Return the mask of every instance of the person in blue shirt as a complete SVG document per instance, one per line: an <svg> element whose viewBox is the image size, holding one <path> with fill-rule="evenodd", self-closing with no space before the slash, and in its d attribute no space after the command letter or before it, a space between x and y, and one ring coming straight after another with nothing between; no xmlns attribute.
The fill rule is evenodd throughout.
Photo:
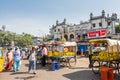
<svg viewBox="0 0 120 80"><path fill-rule="evenodd" d="M13 70L14 72L19 70L20 68L20 63L22 56L22 54L18 47L16 47L15 50L14 54L13 52L14 59Z"/></svg>

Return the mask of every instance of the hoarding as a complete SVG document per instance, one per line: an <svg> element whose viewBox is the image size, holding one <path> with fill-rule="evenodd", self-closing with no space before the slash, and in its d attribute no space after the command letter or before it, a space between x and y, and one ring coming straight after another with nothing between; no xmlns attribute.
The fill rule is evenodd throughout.
<svg viewBox="0 0 120 80"><path fill-rule="evenodd" d="M106 33L107 33L106 29L101 29L103 30L97 30L88 32L88 38L97 38L102 37L106 37Z"/></svg>

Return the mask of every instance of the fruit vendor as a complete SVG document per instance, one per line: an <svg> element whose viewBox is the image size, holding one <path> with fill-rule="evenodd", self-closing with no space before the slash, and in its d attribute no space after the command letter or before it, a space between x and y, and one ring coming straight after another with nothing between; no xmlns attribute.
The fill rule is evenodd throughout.
<svg viewBox="0 0 120 80"><path fill-rule="evenodd" d="M93 67L92 66L92 59L93 51L92 53L93 46L90 42L88 49L89 51L88 55L89 53L89 68Z"/></svg>

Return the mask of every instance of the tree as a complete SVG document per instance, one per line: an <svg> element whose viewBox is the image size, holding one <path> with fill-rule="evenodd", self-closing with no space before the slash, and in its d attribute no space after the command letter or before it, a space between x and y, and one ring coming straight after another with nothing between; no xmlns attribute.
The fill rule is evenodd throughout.
<svg viewBox="0 0 120 80"><path fill-rule="evenodd" d="M16 45L23 46L33 45L33 41L32 38L33 36L29 34L24 33L21 35L17 35L16 38Z"/></svg>
<svg viewBox="0 0 120 80"><path fill-rule="evenodd" d="M53 29L52 26L49 30L50 35L54 34L53 33Z"/></svg>
<svg viewBox="0 0 120 80"><path fill-rule="evenodd" d="M11 42L14 41L15 46L26 46L34 44L33 43L33 39L32 38L33 36L29 34L24 33L22 34L17 34L9 31L5 31L1 30L0 33L0 46L11 45Z"/></svg>
<svg viewBox="0 0 120 80"><path fill-rule="evenodd" d="M115 27L115 29L116 33L120 33L120 23L118 23Z"/></svg>
<svg viewBox="0 0 120 80"><path fill-rule="evenodd" d="M54 31L53 27L49 29L49 32L50 34L46 36L50 37L48 38L52 40L54 35L53 34L53 29Z"/></svg>

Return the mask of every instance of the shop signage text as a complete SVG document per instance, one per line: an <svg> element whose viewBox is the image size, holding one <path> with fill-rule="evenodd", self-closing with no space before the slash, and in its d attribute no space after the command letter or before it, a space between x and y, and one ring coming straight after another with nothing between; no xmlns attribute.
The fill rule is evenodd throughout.
<svg viewBox="0 0 120 80"><path fill-rule="evenodd" d="M100 30L92 31L88 32L88 38L97 38L102 37L106 37L106 35L107 31L104 29Z"/></svg>

